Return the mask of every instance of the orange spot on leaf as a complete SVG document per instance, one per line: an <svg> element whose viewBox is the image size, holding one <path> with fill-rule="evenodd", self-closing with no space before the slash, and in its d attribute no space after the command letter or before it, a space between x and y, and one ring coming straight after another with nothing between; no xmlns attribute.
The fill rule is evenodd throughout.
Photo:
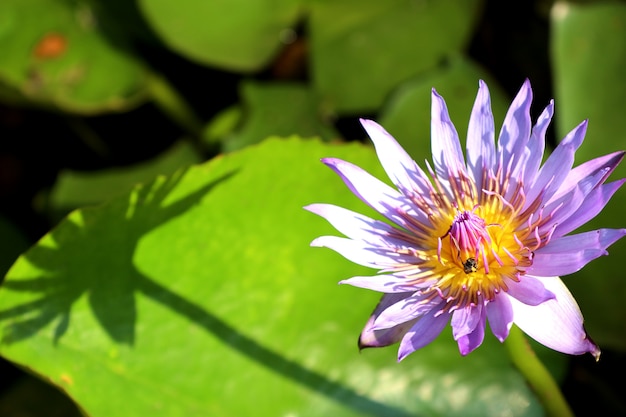
<svg viewBox="0 0 626 417"><path fill-rule="evenodd" d="M60 377L61 381L68 385L73 385L73 380L69 375L65 374L61 374Z"/></svg>
<svg viewBox="0 0 626 417"><path fill-rule="evenodd" d="M56 58L63 54L67 49L68 43L67 38L60 34L52 32L44 35L38 42L33 51L35 57L42 59L51 59Z"/></svg>

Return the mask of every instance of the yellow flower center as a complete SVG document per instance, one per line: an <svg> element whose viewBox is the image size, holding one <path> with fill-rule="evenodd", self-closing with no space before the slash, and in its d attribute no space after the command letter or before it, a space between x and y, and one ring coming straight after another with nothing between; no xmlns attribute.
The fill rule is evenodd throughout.
<svg viewBox="0 0 626 417"><path fill-rule="evenodd" d="M452 311L458 308L491 300L501 291L508 291L507 283L518 282L532 262L533 251L545 245L550 238L551 231L540 233L540 227L545 221L537 211L538 201L524 208L526 201L521 184L509 184L496 178L484 178L482 191L477 192L474 182L464 176L449 186L454 196L449 197L436 179L429 200L416 194L409 197L418 208L428 215L431 225L427 227L414 220L407 214L402 215L410 222L409 234L401 233L404 239L416 245L397 251L413 257L416 263L397 265L394 270L403 272L409 282L421 288L420 292L432 298L439 297L447 302L442 311ZM506 200L502 191L513 187Z"/></svg>

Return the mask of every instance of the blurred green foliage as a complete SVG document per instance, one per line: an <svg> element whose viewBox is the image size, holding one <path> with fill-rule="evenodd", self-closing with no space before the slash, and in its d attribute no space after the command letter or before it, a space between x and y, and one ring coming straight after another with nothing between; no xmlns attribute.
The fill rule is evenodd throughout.
<svg viewBox="0 0 626 417"><path fill-rule="evenodd" d="M551 14L553 33L551 44L558 117L556 119L558 136L563 137L585 118L590 121L585 141L576 155L578 163L626 148L626 123L624 101L626 94L626 84L624 77L626 66L626 4L614 3L587 5L571 5L559 2L553 9ZM578 299L587 321L587 325L599 342L605 346L626 351L626 309L623 304L626 294L626 274L620 257L626 252L626 241L619 241L608 250L613 256L604 257L586 267L567 282ZM623 190L616 194L603 213L587 225L587 229L605 227L624 227L624 208L626 204L626 194ZM621 164L610 179L615 180L626 176L626 165Z"/></svg>
<svg viewBox="0 0 626 417"><path fill-rule="evenodd" d="M58 0L4 0L0 5L0 60L0 97L10 102L26 103L64 111L86 114L110 111L122 111L136 105L145 95L146 86L142 62L131 54L120 42L120 38L113 39L102 32L95 10L87 3Z"/></svg>

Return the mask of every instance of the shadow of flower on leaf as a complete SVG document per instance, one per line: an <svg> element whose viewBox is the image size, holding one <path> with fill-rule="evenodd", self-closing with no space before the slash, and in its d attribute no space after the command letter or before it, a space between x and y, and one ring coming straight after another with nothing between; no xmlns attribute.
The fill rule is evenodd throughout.
<svg viewBox="0 0 626 417"><path fill-rule="evenodd" d="M55 343L64 335L70 324L70 314L74 301L86 294L92 312L109 336L116 342L132 345L135 339L135 326L137 317L135 296L138 291L149 297L157 295L144 293L146 288L153 288L153 281L139 272L132 261L139 239L147 233L188 210L214 187L228 178L230 174L216 180L170 204L162 204L184 175L184 170L168 178L160 177L148 186L136 188L126 201L120 199L111 203L107 210L88 208L73 212L62 224L51 232L50 239L43 239L26 254L26 261L39 272L37 277L9 279L3 285L7 290L42 294L42 298L0 311L0 320L9 322L3 333L2 344L9 344L30 337L56 319L54 338Z"/></svg>
<svg viewBox="0 0 626 417"><path fill-rule="evenodd" d="M88 208L74 212L46 238L26 253L24 260L37 272L35 277L17 277L11 272L0 293L7 291L24 294L28 301L0 310L0 323L4 327L1 344L12 344L31 337L54 322L53 343L57 344L70 328L73 314L93 314L109 337L119 344L133 345L136 338L137 308L135 296L140 294L187 318L220 339L223 343L267 368L365 415L403 417L411 415L405 411L368 398L318 372L309 369L262 345L194 302L190 301L140 272L134 264L133 259L138 242L144 235L189 210L214 188L235 174L230 172L176 201L164 204L186 173L182 171L168 178L161 177L147 186L137 187L126 200L119 199L109 203L107 210ZM79 298L87 296L91 311L72 312L72 306Z"/></svg>

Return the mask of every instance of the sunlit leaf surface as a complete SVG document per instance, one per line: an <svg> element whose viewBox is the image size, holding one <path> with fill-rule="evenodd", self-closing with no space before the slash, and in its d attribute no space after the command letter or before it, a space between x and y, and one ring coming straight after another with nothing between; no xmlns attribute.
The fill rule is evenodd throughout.
<svg viewBox="0 0 626 417"><path fill-rule="evenodd" d="M448 328L436 342L397 364L395 348L357 352L356 337L377 300L377 294L335 284L342 278L367 272L328 250L308 247L311 238L334 231L324 221L301 208L312 202L331 202L363 212L363 204L350 194L338 178L318 161L320 157L333 156L347 159L382 177L382 171L371 148L360 145L335 146L293 138L286 140L273 139L154 182L104 206L76 211L16 262L0 292L1 354L59 385L92 416L422 416L535 416L543 413L521 377L510 366L503 348L491 335L476 352L461 358Z"/></svg>
<svg viewBox="0 0 626 417"><path fill-rule="evenodd" d="M201 157L190 143L182 140L151 160L131 166L112 168L106 170L92 171L87 172L83 171L67 170L60 172L49 196L49 209L58 212L66 212L81 206L97 204L129 192L136 184L150 182L155 176L170 174L182 167L191 165L201 161Z"/></svg>

